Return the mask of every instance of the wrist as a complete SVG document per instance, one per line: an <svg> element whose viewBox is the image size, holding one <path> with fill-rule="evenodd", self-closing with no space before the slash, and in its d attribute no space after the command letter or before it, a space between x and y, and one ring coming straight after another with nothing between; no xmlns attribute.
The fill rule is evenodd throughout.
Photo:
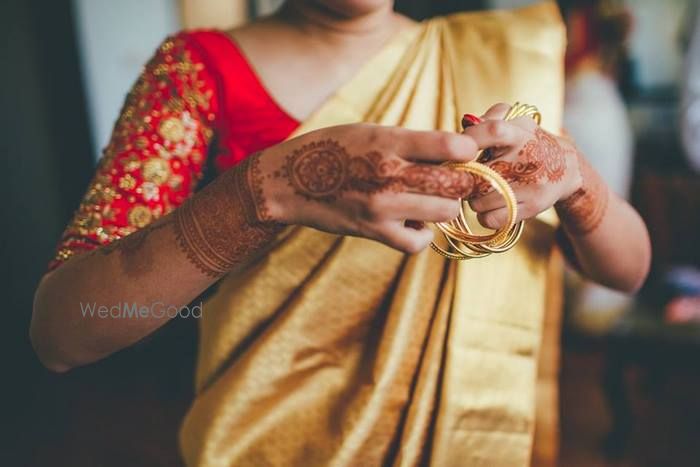
<svg viewBox="0 0 700 467"><path fill-rule="evenodd" d="M569 151L566 156L567 158L567 165L572 167L571 174L569 178L569 182L561 194L556 204L559 204L565 202L578 192L584 188L583 167L585 163L582 156L576 148L573 148L573 151Z"/></svg>
<svg viewBox="0 0 700 467"><path fill-rule="evenodd" d="M236 184L238 188L237 195L244 206L247 220L252 226L274 226L287 223L287 213L285 208L284 197L276 183L271 182L270 178L263 175L275 169L270 167L266 157L262 157L265 152L261 151L248 156L235 170Z"/></svg>
<svg viewBox="0 0 700 467"><path fill-rule="evenodd" d="M583 157L577 153L578 171L578 181L573 184L574 190L562 197L554 206L565 229L571 234L581 236L590 233L599 226L606 213L610 194L607 185L600 176Z"/></svg>
<svg viewBox="0 0 700 467"><path fill-rule="evenodd" d="M265 210L264 195L260 182L262 178L258 170L258 155L252 155L239 165L223 174L189 199L175 211L175 234L179 245L189 261L207 276L217 278L228 272L234 267L247 261L272 242L282 225L271 220Z"/></svg>

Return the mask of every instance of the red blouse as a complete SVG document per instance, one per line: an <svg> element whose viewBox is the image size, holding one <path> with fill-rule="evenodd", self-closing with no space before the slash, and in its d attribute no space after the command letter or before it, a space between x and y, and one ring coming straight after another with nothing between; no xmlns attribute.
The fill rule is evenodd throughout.
<svg viewBox="0 0 700 467"><path fill-rule="evenodd" d="M193 194L203 176L205 167L211 166L218 173L234 166L248 155L284 140L299 124L272 99L240 50L226 33L215 31L181 32L164 41L147 64L127 97L120 116L85 196L63 235L56 256L48 268L53 269L75 254L94 249L132 233L171 211Z"/></svg>

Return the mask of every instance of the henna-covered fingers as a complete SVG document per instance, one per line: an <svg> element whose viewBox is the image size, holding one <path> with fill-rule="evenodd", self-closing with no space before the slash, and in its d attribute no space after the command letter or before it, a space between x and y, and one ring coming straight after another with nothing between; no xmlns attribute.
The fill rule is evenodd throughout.
<svg viewBox="0 0 700 467"><path fill-rule="evenodd" d="M473 179L470 174L432 165L409 163L398 157L384 154L378 151L372 151L362 154L351 154L337 141L331 139L310 142L294 150L286 156L284 166L272 174L272 178L284 180L293 188L296 194L306 199L326 203L332 203L345 193L354 192L370 195L387 191L402 192L406 191L450 198L464 197L471 193L473 185Z"/></svg>
<svg viewBox="0 0 700 467"><path fill-rule="evenodd" d="M436 196L454 199L465 198L471 195L474 185L474 177L469 173L448 168L424 164L409 164L398 171L394 178L396 183L395 188L396 191L404 191L431 196Z"/></svg>

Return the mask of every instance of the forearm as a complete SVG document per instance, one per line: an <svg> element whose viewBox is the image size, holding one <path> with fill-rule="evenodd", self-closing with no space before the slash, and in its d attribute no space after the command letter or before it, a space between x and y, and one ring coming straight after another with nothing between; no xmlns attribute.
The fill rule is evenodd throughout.
<svg viewBox="0 0 700 467"><path fill-rule="evenodd" d="M628 292L633 292L639 289L647 276L650 264L651 250L647 229L639 214L625 201L610 190L601 178L588 164L584 159L580 158L582 180L580 188L572 195L556 204L556 209L562 222L562 226L575 256L574 260L584 275L598 283L616 289Z"/></svg>
<svg viewBox="0 0 700 467"><path fill-rule="evenodd" d="M169 215L133 234L95 251L76 257L44 277L36 293L30 335L37 353L47 367L60 371L95 361L136 342L167 322L173 314L161 312L166 308L178 309L188 304L225 273L249 261L270 243L280 225L260 221L251 202L250 188L246 185L247 164L224 174ZM159 312L138 316L100 316L86 312L87 307L113 307L125 303L131 306L151 308L157 303ZM246 212L245 207L253 207L253 212Z"/></svg>
<svg viewBox="0 0 700 467"><path fill-rule="evenodd" d="M99 307L110 308L124 304L139 308L158 302L179 308L187 304L214 280L199 272L179 250L173 226L174 215L170 214L154 225L92 252L79 255L44 277L36 292L30 334L34 348L45 366L58 372L95 361L136 342L167 322L167 316L99 316ZM135 242L133 238L151 230L143 241Z"/></svg>

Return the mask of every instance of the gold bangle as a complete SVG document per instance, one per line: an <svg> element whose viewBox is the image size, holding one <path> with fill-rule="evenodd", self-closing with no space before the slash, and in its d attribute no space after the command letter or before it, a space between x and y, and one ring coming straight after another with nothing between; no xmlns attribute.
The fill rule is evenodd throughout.
<svg viewBox="0 0 700 467"><path fill-rule="evenodd" d="M493 234L479 235L473 235L468 229L466 232L455 228L451 222L435 223L444 233L448 233L461 242L469 242L477 244L485 243L505 238L513 225L517 214L517 201L514 192L508 183L499 173L487 166L477 162L472 161L467 163L447 163L446 166L471 173L487 180L505 199L508 212L508 220L504 226L498 229ZM459 221L466 224L466 219L463 207L460 211ZM466 201L460 200L461 204Z"/></svg>
<svg viewBox="0 0 700 467"><path fill-rule="evenodd" d="M522 221L515 224L512 228L506 240L499 244L492 244L490 243L470 246L476 251L484 253L502 253L512 248L518 241L524 229L524 224Z"/></svg>
<svg viewBox="0 0 700 467"><path fill-rule="evenodd" d="M448 252L433 242L431 246L436 252L451 259L463 259L487 256L491 252L481 252L474 249L472 245L494 242L494 247L501 245L505 239L509 238L517 217L517 201L511 188L503 177L494 170L489 167L477 162L472 161L467 163L449 163L445 165L457 170L461 170L486 179L505 200L508 216L506 224L491 234L483 235L472 235L466 224L466 219L462 212L458 221L442 222L435 224L445 237L450 245L457 253ZM456 227L467 227L463 230ZM455 242L459 242L458 246Z"/></svg>
<svg viewBox="0 0 700 467"><path fill-rule="evenodd" d="M502 241L499 238L489 242L482 242L470 244L472 250L484 253L501 253L506 251L517 243L524 229L524 222L520 221L513 226ZM455 220L459 221L459 228L471 234L471 230L464 216L463 209L459 217Z"/></svg>

